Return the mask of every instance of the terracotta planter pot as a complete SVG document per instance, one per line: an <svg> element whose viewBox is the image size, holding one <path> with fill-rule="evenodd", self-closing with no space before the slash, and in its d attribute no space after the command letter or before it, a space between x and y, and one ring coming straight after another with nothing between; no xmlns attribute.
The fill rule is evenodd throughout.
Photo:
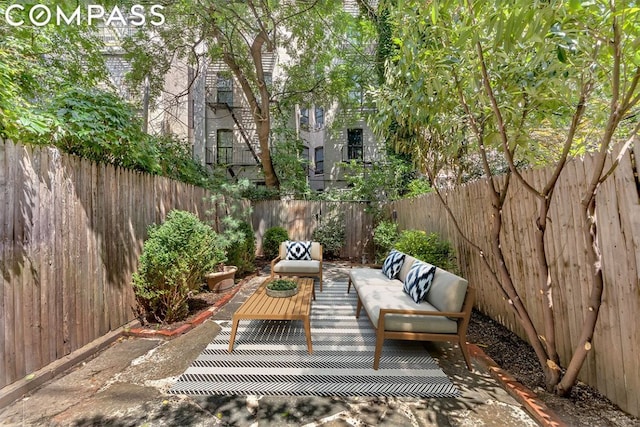
<svg viewBox="0 0 640 427"><path fill-rule="evenodd" d="M234 286L234 277L238 267L232 266L225 266L224 271L218 272L214 272L206 274L205 277L209 290L213 292L222 292L228 290Z"/></svg>

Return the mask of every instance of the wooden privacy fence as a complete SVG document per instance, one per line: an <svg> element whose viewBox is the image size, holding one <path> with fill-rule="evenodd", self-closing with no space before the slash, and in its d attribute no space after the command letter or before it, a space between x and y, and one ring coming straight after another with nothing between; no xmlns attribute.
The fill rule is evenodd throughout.
<svg viewBox="0 0 640 427"><path fill-rule="evenodd" d="M366 211L366 202L343 202L283 200L258 201L254 206L252 216L257 239L257 253L262 254L262 237L267 229L276 226L281 226L288 231L290 240L311 240L313 232L323 220L336 213L344 215L345 235L345 245L342 250L341 257L350 259L358 262L373 261L372 218Z"/></svg>
<svg viewBox="0 0 640 427"><path fill-rule="evenodd" d="M134 319L132 307L136 306L131 284L131 277L136 268L148 225L162 222L170 209L190 210L203 219L210 208L206 190L160 177L144 174L61 154L53 148L30 148L0 140L0 312L0 388L16 381Z"/></svg>
<svg viewBox="0 0 640 427"><path fill-rule="evenodd" d="M636 416L640 414L640 201L638 185L634 179L630 156L625 156L615 173L600 188L597 195L597 210L599 238L603 259L602 265L605 283L603 300L592 348L579 378L599 390L624 410ZM554 288L553 297L557 342L562 363L566 366L579 337L592 283L592 268L586 260L587 244L580 229L582 218L580 200L590 176L594 160L587 159L570 162L562 173L550 212L545 244L550 257L550 265ZM413 228L439 232L450 240L456 247L463 276L478 289L476 306L523 337L524 333L511 309L477 253L457 233L450 218L434 193L418 198L403 200L389 204L389 213L395 210L401 230ZM536 199L513 177L503 211L502 247L515 284L539 331L543 331L542 315L534 239L536 207ZM490 226L491 204L486 181L472 183L448 192L446 198L466 235L483 249L494 266L495 261L490 253ZM524 176L539 188L551 174L551 169L525 171ZM640 148L637 144L634 157L640 160Z"/></svg>

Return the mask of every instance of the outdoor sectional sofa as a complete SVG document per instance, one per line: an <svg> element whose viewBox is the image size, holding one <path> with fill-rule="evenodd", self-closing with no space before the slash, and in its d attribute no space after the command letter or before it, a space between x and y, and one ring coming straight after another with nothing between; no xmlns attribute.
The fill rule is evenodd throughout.
<svg viewBox="0 0 640 427"><path fill-rule="evenodd" d="M467 280L437 267L430 287L423 301L416 303L411 296L403 291L404 283L416 259L408 255L404 255L404 261L395 279L389 279L380 268L352 268L349 273L348 293L353 285L358 295L356 314L358 319L363 306L376 330L376 343L373 368L378 370L383 342L387 339L430 341L453 341L459 344L468 369L472 368L466 344L466 335L475 295L474 289L468 286Z"/></svg>

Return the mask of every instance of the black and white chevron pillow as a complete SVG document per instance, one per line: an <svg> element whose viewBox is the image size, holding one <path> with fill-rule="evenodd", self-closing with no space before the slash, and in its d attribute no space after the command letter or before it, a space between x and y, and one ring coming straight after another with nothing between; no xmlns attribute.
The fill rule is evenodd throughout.
<svg viewBox="0 0 640 427"><path fill-rule="evenodd" d="M286 260L311 260L311 241L286 241Z"/></svg>
<svg viewBox="0 0 640 427"><path fill-rule="evenodd" d="M390 251L389 255L388 255L383 264L382 271L389 279L395 279L398 275L402 267L405 258L405 254L394 249Z"/></svg>
<svg viewBox="0 0 640 427"><path fill-rule="evenodd" d="M415 261L406 277L403 288L403 291L406 293L418 304L424 300L430 288L434 278L436 270L436 267L420 261Z"/></svg>

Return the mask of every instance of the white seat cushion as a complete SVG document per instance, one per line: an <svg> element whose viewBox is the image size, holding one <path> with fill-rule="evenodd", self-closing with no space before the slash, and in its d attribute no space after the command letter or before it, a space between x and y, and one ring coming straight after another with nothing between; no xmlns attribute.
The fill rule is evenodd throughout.
<svg viewBox="0 0 640 427"><path fill-rule="evenodd" d="M305 261L293 260L282 260L275 264L274 269L274 273L283 273L288 274L301 273L299 274L311 273L316 274L320 272L320 261L314 260Z"/></svg>

